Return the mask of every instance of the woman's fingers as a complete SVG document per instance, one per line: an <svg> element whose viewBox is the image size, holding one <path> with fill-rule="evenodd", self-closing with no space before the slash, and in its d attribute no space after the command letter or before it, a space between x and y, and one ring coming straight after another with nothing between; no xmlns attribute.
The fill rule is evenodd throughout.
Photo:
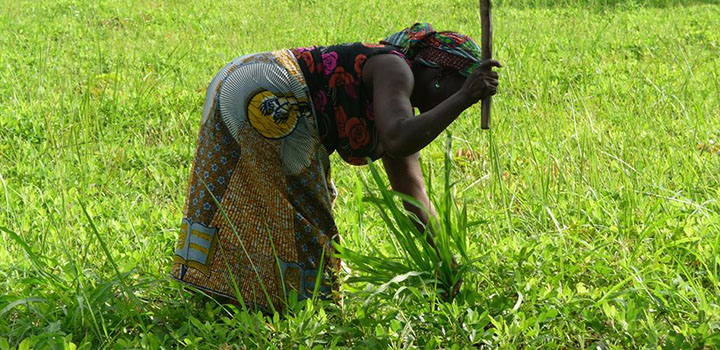
<svg viewBox="0 0 720 350"><path fill-rule="evenodd" d="M503 67L503 66L499 61L491 59L483 61L482 61L480 65L478 67L479 70L490 70L494 67L498 67L499 68Z"/></svg>
<svg viewBox="0 0 720 350"><path fill-rule="evenodd" d="M498 81L494 79L485 79L485 85L486 83L485 89L488 95L495 95L497 92Z"/></svg>
<svg viewBox="0 0 720 350"><path fill-rule="evenodd" d="M469 96L476 100L476 101L486 96L491 96L496 94L497 90L499 74L491 69L494 67L502 67L502 64L498 60L484 60L473 73L468 78L463 86L464 89L468 89L470 92Z"/></svg>

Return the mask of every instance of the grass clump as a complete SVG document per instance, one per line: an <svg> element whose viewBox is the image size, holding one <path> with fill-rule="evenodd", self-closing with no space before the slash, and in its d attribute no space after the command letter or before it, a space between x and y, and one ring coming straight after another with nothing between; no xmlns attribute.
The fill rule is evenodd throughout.
<svg viewBox="0 0 720 350"><path fill-rule="evenodd" d="M339 255L350 267L351 275L347 278L348 283L369 283L381 286L376 294L385 291L392 285L402 285L406 288L410 287L432 301L439 296L446 301L452 301L458 292L464 277L473 271L473 266L479 259L469 248L469 229L485 222L469 220L466 205L459 205L455 194L455 183L451 181L453 163L452 158L452 138L448 132L444 156L442 182L439 186L430 181L426 183L427 190L437 214L437 220L431 218L424 230L419 230L423 225L415 215L406 211L399 200L405 201L421 208L429 214L428 208L424 208L416 199L389 189L375 165L370 164L370 170L376 190L365 184L371 195L363 199L376 207L379 216L386 226L386 235L391 243L389 249L383 249L371 243L367 252L356 251L342 245L337 245ZM432 167L429 162L425 168L429 180Z"/></svg>

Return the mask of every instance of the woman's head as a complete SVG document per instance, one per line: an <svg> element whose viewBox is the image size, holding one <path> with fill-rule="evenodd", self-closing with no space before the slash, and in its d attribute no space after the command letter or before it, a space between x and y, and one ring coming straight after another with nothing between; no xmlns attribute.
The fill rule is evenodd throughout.
<svg viewBox="0 0 720 350"><path fill-rule="evenodd" d="M481 61L481 49L474 40L468 36L454 32L436 32L429 23L415 23L414 25L387 37L381 43L397 46L412 63L412 68L415 79L415 85L412 98L412 103L422 111L430 109L457 91L462 85L466 77L470 75L479 65Z"/></svg>

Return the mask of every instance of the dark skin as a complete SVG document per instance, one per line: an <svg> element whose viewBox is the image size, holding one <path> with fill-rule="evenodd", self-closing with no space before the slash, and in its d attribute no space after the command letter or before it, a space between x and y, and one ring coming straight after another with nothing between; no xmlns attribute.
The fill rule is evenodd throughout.
<svg viewBox="0 0 720 350"><path fill-rule="evenodd" d="M491 68L503 66L497 60L486 60L467 78L454 71L440 68L434 68L415 62L409 67L403 59L395 55L378 55L371 58L366 62L362 77L364 85L372 90L375 116L375 125L380 141L378 153L384 152L383 163L393 190L413 197L430 210L434 216L434 210L429 201L419 163L419 151L431 142L457 118L463 111L487 96L496 94L498 83L498 74ZM427 224L428 213L406 202L405 208L419 217L423 224ZM413 117L413 107L417 107L422 114ZM434 88L437 83L440 89Z"/></svg>
<svg viewBox="0 0 720 350"><path fill-rule="evenodd" d="M395 55L378 55L371 58L366 62L362 77L364 85L372 90L375 116L375 125L379 138L378 153L384 152L383 163L393 190L411 196L428 209L430 213L405 201L403 206L418 217L422 223L418 225L421 230L427 225L430 215L435 218L436 214L429 200L419 162L419 151L429 144L465 110L486 97L496 94L498 83L498 74L491 68L503 66L497 60L486 60L467 78L455 71L439 68L434 68L415 62L409 67L403 59ZM421 113L417 116L413 116L413 107L417 107Z"/></svg>

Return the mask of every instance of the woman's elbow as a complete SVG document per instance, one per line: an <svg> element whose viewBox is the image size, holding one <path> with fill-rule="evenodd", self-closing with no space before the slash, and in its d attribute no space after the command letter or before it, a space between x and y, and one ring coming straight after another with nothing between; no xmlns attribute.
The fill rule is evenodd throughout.
<svg viewBox="0 0 720 350"><path fill-rule="evenodd" d="M409 147L408 143L394 137L393 139L382 141L382 145L384 153L391 158L395 159L399 159L404 158L411 155L417 151Z"/></svg>

